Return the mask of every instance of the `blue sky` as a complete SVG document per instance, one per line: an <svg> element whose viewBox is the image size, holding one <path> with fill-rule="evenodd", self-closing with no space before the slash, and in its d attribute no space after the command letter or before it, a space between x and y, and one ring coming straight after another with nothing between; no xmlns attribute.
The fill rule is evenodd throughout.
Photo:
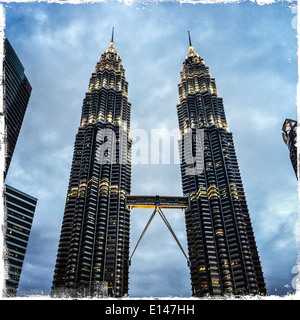
<svg viewBox="0 0 300 320"><path fill-rule="evenodd" d="M88 87L89 79L100 56L109 46L112 25L115 29L115 47L121 57L129 86L129 99L132 104L132 129L164 129L171 130L177 128L178 85L183 61L188 52L187 30L190 30L195 51L203 58L216 82L219 94L223 99L229 128L232 132L253 226L269 294L282 295L292 291L293 268L297 258L295 234L295 224L297 220L297 182L280 132L285 118L296 119L297 53L296 31L293 25L293 2L282 2L262 6L250 1L227 4L182 4L175 2L126 4L114 1L100 4L84 4L12 3L4 4L6 15L6 34L23 64L33 90L6 182L10 185L39 198L20 283L19 295L38 293L49 294L52 280L72 158L73 145L80 118L82 102ZM158 215L153 221L133 258L130 273L130 296L191 296L189 273L185 258ZM178 164L135 164L132 171L132 194L181 195L180 171ZM131 228L131 253L152 211L133 210ZM164 212L186 251L186 241L183 211Z"/></svg>

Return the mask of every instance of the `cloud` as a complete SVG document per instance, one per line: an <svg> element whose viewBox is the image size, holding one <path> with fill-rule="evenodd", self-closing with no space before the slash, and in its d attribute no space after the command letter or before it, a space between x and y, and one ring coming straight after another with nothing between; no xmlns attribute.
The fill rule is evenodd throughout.
<svg viewBox="0 0 300 320"><path fill-rule="evenodd" d="M219 93L223 100L229 127L232 131L251 216L269 291L284 294L291 279L291 270L295 260L293 225L297 204L296 196L297 184L290 162L287 148L281 138L281 124L286 118L296 118L296 102L297 65L288 61L296 61L297 43L291 20L293 16L286 5L259 6L249 3L226 5L182 5L178 3L136 4L129 6L119 3L64 5L39 3L23 5L12 3L6 9L6 33L24 66L33 90L13 159L7 183L39 198L20 285L22 294L35 290L49 292L51 285L71 163L75 135L79 124L82 103L91 74L101 54L109 46L111 27L115 26L115 46L121 57L129 86L129 100L132 104L132 128L142 128L149 134L151 129L164 128L171 130L178 127L176 109L182 63L188 51L187 30L191 30L194 48L205 61L215 79ZM154 220L134 257L130 273L130 292L134 295L190 295L190 281L185 259L158 215ZM179 165L138 165L132 167L132 194L182 195ZM151 212L133 210L131 228L131 252ZM182 245L186 248L184 217L182 212L165 212ZM148 10L135 10L145 6ZM278 264L278 256L284 257Z"/></svg>
<svg viewBox="0 0 300 320"><path fill-rule="evenodd" d="M20 286L18 291L18 295L25 296L36 294L40 294L49 295L54 267L57 251L57 234L56 237L50 232L45 232L45 230L49 231L46 225L41 228L32 228L32 229L28 246L26 253L20 280ZM51 242L52 246L48 246Z"/></svg>

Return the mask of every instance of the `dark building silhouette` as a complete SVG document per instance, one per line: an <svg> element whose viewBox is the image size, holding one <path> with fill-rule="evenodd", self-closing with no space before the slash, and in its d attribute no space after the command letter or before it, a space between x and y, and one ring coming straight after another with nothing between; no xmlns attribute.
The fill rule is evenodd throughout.
<svg viewBox="0 0 300 320"><path fill-rule="evenodd" d="M100 295L104 283L107 287L107 294L115 296L122 296L128 293L128 273L130 212L126 205L126 195L130 193L131 173L131 142L129 138L131 105L128 101L128 86L121 60L114 47L113 37L109 47L102 55L91 77L88 90L83 101L81 121L75 141L74 152L68 191L63 220L52 289L52 294L59 294L63 292L69 294Z"/></svg>
<svg viewBox="0 0 300 320"><path fill-rule="evenodd" d="M189 52L184 62L179 86L179 104L177 108L181 141L181 172L183 192L189 199L190 206L185 213L192 290L194 296L233 294L265 294L266 290L261 266L249 214L231 132L228 130L222 99L218 95L215 80L211 77L209 68L205 66L204 60L195 52L190 40Z"/></svg>
<svg viewBox="0 0 300 320"><path fill-rule="evenodd" d="M290 158L294 171L297 177L297 146L296 144L297 140L297 136L296 132L297 128L297 121L289 119L286 119L283 125L282 130L282 136L284 141L288 148L290 154Z"/></svg>
<svg viewBox="0 0 300 320"><path fill-rule="evenodd" d="M24 117L32 90L31 86L24 72L24 68L8 39L5 37L4 44L4 58L3 62L4 84L4 113L5 117L6 141L6 146L5 169L4 176L6 176L17 141Z"/></svg>
<svg viewBox="0 0 300 320"><path fill-rule="evenodd" d="M6 235L5 239L7 252L7 263L8 278L6 281L6 294L9 296L15 296L17 293L18 286L27 247L37 201L37 199L16 189L6 185L4 195L5 195L6 217Z"/></svg>
<svg viewBox="0 0 300 320"><path fill-rule="evenodd" d="M8 296L15 296L17 292L24 259L31 229L33 217L35 210L37 199L27 194L8 185L4 185L4 189L5 223L5 242L7 253L5 260L6 263L7 273L5 292ZM24 68L8 39L5 36L4 43L4 57L3 61L4 87L4 99L5 137L5 160L4 177L6 178L22 124L32 90L31 86L24 72Z"/></svg>

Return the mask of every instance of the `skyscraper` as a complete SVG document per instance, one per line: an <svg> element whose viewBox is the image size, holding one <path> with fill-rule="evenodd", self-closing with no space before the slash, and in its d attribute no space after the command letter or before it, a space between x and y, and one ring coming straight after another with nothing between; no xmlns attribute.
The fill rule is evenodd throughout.
<svg viewBox="0 0 300 320"><path fill-rule="evenodd" d="M4 175L6 176L11 160L17 141L23 120L31 93L32 89L30 84L24 72L24 68L8 39L5 37L4 44L4 58L3 62L4 80L4 108L6 131L6 146L5 169Z"/></svg>
<svg viewBox="0 0 300 320"><path fill-rule="evenodd" d="M297 132L297 121L289 119L286 119L283 125L282 130L282 136L284 141L288 148L291 162L295 173L297 177L297 146L296 142L297 136L296 130Z"/></svg>
<svg viewBox="0 0 300 320"><path fill-rule="evenodd" d="M7 211L6 222L6 235L5 239L6 241L8 268L8 278L6 281L6 292L8 296L15 296L17 292L20 277L29 238L37 201L37 199L25 193L6 185L4 194L5 196L5 203Z"/></svg>
<svg viewBox="0 0 300 320"><path fill-rule="evenodd" d="M179 103L177 107L180 135L181 171L183 194L189 198L190 205L185 214L191 279L193 295L200 296L207 294L212 295L235 294L266 294L266 289L259 257L248 210L234 146L232 134L228 129L222 99L218 95L215 79L211 77L209 68L205 66L204 60L195 52L189 36L189 51L184 62L179 87Z"/></svg>
<svg viewBox="0 0 300 320"><path fill-rule="evenodd" d="M179 104L177 108L179 124L183 196L130 195L131 171L131 162L130 115L131 105L128 101L128 86L121 60L115 49L112 35L110 46L101 56L91 77L88 90L83 101L81 120L75 140L73 158L53 280L52 295L69 294L88 296L101 295L104 283L110 296L120 297L128 294L128 276L130 260L137 247L129 257L130 210L134 208L154 208L153 212L139 240L138 245L156 212L160 214L187 259L190 268L193 295L253 294L266 293L265 285L235 153L232 136L227 125L222 100L218 95L214 79L210 75L209 70L190 44L189 52L184 62L179 87ZM189 258L185 254L169 223L163 213L162 208L181 208L185 211Z"/></svg>
<svg viewBox="0 0 300 320"><path fill-rule="evenodd" d="M130 218L128 209L126 205L126 195L130 193L131 173L131 141L129 137L131 105L128 101L128 85L120 56L114 49L113 33L109 48L101 56L90 79L88 90L83 101L81 120L75 142L73 159L57 257L52 289L52 294L59 294L61 290L72 295L72 291L87 296L98 295L104 283L107 285L108 295L123 296L128 293L128 271Z"/></svg>
<svg viewBox="0 0 300 320"><path fill-rule="evenodd" d="M5 226L5 241L7 252L6 258L8 273L6 281L6 294L10 296L16 295L26 250L28 242L35 210L37 199L25 193L7 185L4 185ZM10 164L14 151L32 90L31 86L24 72L24 68L8 39L5 36L4 43L4 56L3 63L4 85L4 99L5 137L5 159L4 178L6 178Z"/></svg>

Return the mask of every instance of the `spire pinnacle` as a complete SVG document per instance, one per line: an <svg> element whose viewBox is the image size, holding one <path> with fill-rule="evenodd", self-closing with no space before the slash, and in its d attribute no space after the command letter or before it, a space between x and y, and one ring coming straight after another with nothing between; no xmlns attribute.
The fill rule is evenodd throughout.
<svg viewBox="0 0 300 320"><path fill-rule="evenodd" d="M190 31L188 31L189 45L189 47L192 47L191 39L190 35Z"/></svg>
<svg viewBox="0 0 300 320"><path fill-rule="evenodd" d="M114 45L114 27L112 27L112 35L110 45L112 48Z"/></svg>
<svg viewBox="0 0 300 320"><path fill-rule="evenodd" d="M188 31L189 48L189 52L187 57L195 56L199 56L198 55L194 50L194 48L191 41L190 31Z"/></svg>

